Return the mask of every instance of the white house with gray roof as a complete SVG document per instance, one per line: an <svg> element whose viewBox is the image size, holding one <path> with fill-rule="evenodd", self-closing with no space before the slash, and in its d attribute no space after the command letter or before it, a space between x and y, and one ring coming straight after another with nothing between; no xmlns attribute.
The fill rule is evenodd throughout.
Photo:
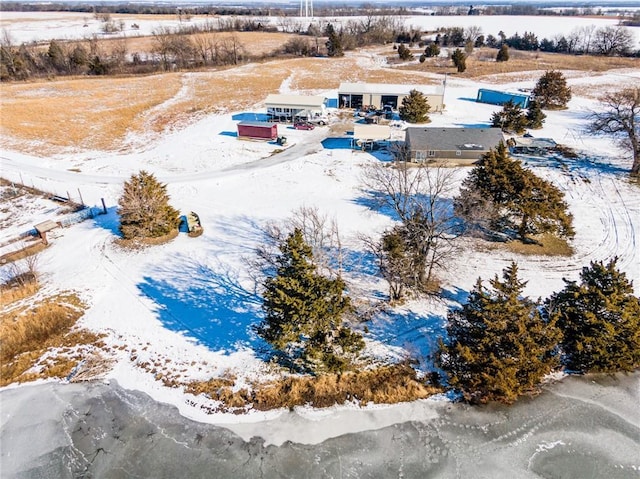
<svg viewBox="0 0 640 479"><path fill-rule="evenodd" d="M488 128L420 127L408 127L405 134L405 142L410 154L410 161L418 163L437 163L470 165L476 162L491 149L496 147L504 138L500 128Z"/></svg>

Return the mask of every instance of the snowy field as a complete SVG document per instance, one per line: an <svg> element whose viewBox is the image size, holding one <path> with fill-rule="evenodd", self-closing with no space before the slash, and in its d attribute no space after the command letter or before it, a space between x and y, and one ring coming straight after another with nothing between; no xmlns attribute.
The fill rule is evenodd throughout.
<svg viewBox="0 0 640 479"><path fill-rule="evenodd" d="M46 291L77 290L89 306L81 324L93 330L105 332L116 363L105 379L114 379L124 388L142 390L158 401L176 405L183 415L200 421L220 424L258 421L279 416L279 411L241 416L205 413L208 400L165 387L140 365L147 362L158 365L157 370L188 380L235 374L241 383L270 375L260 355L262 345L250 328L260 320L260 299L254 295L243 258L251 256L266 222L285 219L300 206L315 206L337 221L349 258L346 276L351 294L362 300L375 301L385 297L386 289L358 237L362 234L378 235L393 223L389 217L367 208L361 186L362 167L390 159L384 153L349 150L344 142L329 139L329 127L302 132L280 125L280 132L289 138L284 149L276 144L242 141L235 137L237 121L246 111L219 115L209 115L188 126L169 132L160 139L127 154L96 151L44 158L4 149L0 153L1 176L53 192L81 192L86 204L100 206L103 198L109 213L61 231L39 261ZM627 182L631 161L611 140L586 136L587 112L598 107L593 93L640 84L640 67L590 76L568 71L569 86L589 86L589 99L575 94L566 111L549 112L544 128L533 135L551 138L579 152L579 160L526 159L535 173L557 185L564 193L576 223L575 254L569 258L518 256L500 250L478 251L469 246L442 274L446 302L412 301L372 320L365 335L369 354L391 358L414 357L425 367L438 337L442 336L447 309L463 301L479 275L486 280L516 259L523 279L529 281L525 293L535 298L547 296L563 287L563 278L576 280L583 265L620 256L619 267L633 280L636 294L640 294L640 188ZM182 212L197 211L205 233L194 239L181 235L169 244L135 252L122 250L114 244L118 225L116 209L123 182L143 168L167 183L172 204ZM445 89L446 112L432 115L432 126L468 127L486 125L497 107L473 102L479 85L476 81L450 78ZM15 39L75 38L81 18L55 19L43 15L41 23L30 20L31 30L11 22L9 32ZM558 24L543 16L517 23L544 36L578 25L584 19L564 18ZM515 33L515 18L487 17L497 24L483 25L485 33ZM532 88L542 72L536 71L527 80L502 84L501 89ZM323 421L354 406L304 413ZM379 420L384 425L412 418L397 409L398 415ZM385 68L369 54L357 59L373 68ZM443 17L424 17L424 21L445 21ZM283 81L281 93L291 92L289 84ZM337 91L327 90L324 95L335 99ZM456 173L461 180L469 170L461 169ZM468 18L455 17L458 26ZM254 112L265 112L259 103Z"/></svg>
<svg viewBox="0 0 640 479"><path fill-rule="evenodd" d="M115 38L119 36L135 36L150 35L161 28L169 28L174 29L191 25L217 24L217 17L196 16L188 21L169 16L160 17L119 14L111 15L115 23L123 22L123 32L105 34L102 30L104 23L90 14L71 12L1 12L0 17L0 30L5 30L14 44L18 44L58 39L65 40L89 38L94 36L106 38ZM567 35L576 29L594 26L598 28L618 25L619 21L615 16L592 17L584 18L580 17L550 16L541 17L493 16L435 16L425 15L406 15L402 19L407 28L415 27L425 31L434 31L439 28L479 26L484 35L493 34L496 38L501 30L509 37L517 32L522 35L525 31L535 33L539 39ZM365 17L322 17L313 20L336 25L352 20L363 20ZM300 24L305 31L309 22L308 18L287 17L287 21L293 25ZM277 28L281 22L280 17L259 17L259 21L273 24ZM637 42L640 42L640 27L629 28L635 35ZM243 20L251 18L242 16Z"/></svg>

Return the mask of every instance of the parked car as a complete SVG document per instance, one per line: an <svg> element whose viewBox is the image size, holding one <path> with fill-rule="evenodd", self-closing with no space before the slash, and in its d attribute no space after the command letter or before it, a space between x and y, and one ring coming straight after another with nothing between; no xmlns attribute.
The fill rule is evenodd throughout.
<svg viewBox="0 0 640 479"><path fill-rule="evenodd" d="M328 118L325 116L319 116L317 117L313 117L308 119L308 122L313 123L311 124L323 126L328 124Z"/></svg>
<svg viewBox="0 0 640 479"><path fill-rule="evenodd" d="M299 130L312 130L316 127L313 124L307 121L299 121L295 123L294 122L293 128Z"/></svg>

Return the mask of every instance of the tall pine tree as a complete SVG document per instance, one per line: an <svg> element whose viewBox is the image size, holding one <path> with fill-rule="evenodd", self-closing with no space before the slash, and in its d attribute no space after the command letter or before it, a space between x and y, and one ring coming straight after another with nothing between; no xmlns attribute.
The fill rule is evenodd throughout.
<svg viewBox="0 0 640 479"><path fill-rule="evenodd" d="M504 44L500 47L500 48L496 56L496 62L505 62L509 60L509 50L508 45Z"/></svg>
<svg viewBox="0 0 640 479"><path fill-rule="evenodd" d="M328 38L326 43L327 53L329 57L340 57L344 55L341 35L337 33L333 25L332 24L328 24L325 30L325 34Z"/></svg>
<svg viewBox="0 0 640 479"><path fill-rule="evenodd" d="M502 281L496 276L490 281L491 289L485 288L480 277L471 292L467 303L459 310L451 311L448 316L449 324L447 328L448 338L446 343L441 342L437 360L438 365L446 372L450 385L461 391L466 400L473 403L484 403L490 401L512 402L519 396L534 389L539 382L559 364L555 351L561 334L553 322L547 322L542 319L539 310L539 303L521 296L526 283L518 279L517 265L513 263L503 270Z"/></svg>
<svg viewBox="0 0 640 479"><path fill-rule="evenodd" d="M565 288L548 299L545 304L545 309L549 317L556 321L563 333L563 339L561 345L564 355L565 365L572 370L587 372L601 372L630 371L640 366L640 299L633 295L633 286L624 273L617 269L617 257L605 264L601 262L591 262L590 266L582 269L580 283L565 280Z"/></svg>
<svg viewBox="0 0 640 479"><path fill-rule="evenodd" d="M459 196L454 199L455 212L471 226L489 224L494 230L515 235L524 240L529 235L548 233L570 238L574 235L572 214L570 214L562 192L554 185L540 178L529 170L523 167L520 161L510 158L506 146L502 143L494 150L490 150L471 171L462 184Z"/></svg>
<svg viewBox="0 0 640 479"><path fill-rule="evenodd" d="M520 105L516 104L512 101L508 101L503 106L503 110L496 112L494 112L491 118L492 126L501 128L503 132L520 134L524 132L528 123L527 119Z"/></svg>
<svg viewBox="0 0 640 479"><path fill-rule="evenodd" d="M132 175L129 181L124 183L124 191L119 200L120 230L125 239L144 238L151 238L163 236L177 229L179 221L179 212L168 204L169 198L166 185L160 183L153 174L143 170L136 174Z"/></svg>
<svg viewBox="0 0 640 479"><path fill-rule="evenodd" d="M467 56L463 53L464 52L458 48L451 54L451 58L456 68L459 73L463 73L466 69L466 60Z"/></svg>
<svg viewBox="0 0 640 479"><path fill-rule="evenodd" d="M554 110L565 109L572 96L571 88L567 86L567 82L562 72L556 71L547 71L539 79L533 91L534 99L539 102L541 108Z"/></svg>
<svg viewBox="0 0 640 479"><path fill-rule="evenodd" d="M425 123L430 121L428 114L430 110L430 106L426 97L423 93L413 88L408 95L402 99L402 103L399 109L399 115L401 119L410 123Z"/></svg>
<svg viewBox="0 0 640 479"><path fill-rule="evenodd" d="M526 116L527 123L527 127L533 129L541 129L546 118L546 114L543 112L541 107L538 101L534 99L529 103L528 110Z"/></svg>
<svg viewBox="0 0 640 479"><path fill-rule="evenodd" d="M313 371L341 371L347 369L365 345L361 337L343 324L343 316L352 307L349 298L344 295L345 285L341 278L331 279L319 274L313 260L312 248L304 241L301 230L296 228L279 246L280 254L277 259L277 268L275 276L267 278L264 284L263 303L264 321L257 329L258 334L277 349L287 355L295 364Z"/></svg>

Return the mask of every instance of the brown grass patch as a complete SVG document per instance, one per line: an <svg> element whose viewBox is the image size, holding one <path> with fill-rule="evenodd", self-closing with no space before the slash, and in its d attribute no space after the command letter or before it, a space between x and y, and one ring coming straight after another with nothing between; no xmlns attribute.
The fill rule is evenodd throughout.
<svg viewBox="0 0 640 479"><path fill-rule="evenodd" d="M118 238L114 240L116 244L124 248L129 249L136 250L151 246L156 246L168 243L177 237L179 233L177 229L163 236L152 238L146 238L126 239Z"/></svg>
<svg viewBox="0 0 640 479"><path fill-rule="evenodd" d="M6 283L0 285L0 307L3 307L21 299L34 295L38 291L40 287L39 283L32 273L24 273L18 276L20 277L15 277Z"/></svg>
<svg viewBox="0 0 640 479"><path fill-rule="evenodd" d="M326 407L351 401L356 401L362 405L373 403L389 404L414 400L428 397L441 391L440 388L430 386L417 378L415 370L406 364L382 366L376 369L336 374L325 374L318 376L292 376L266 383L255 384L251 391L244 389L233 391L233 381L228 379L215 379L205 382L195 382L188 384L185 391L195 394L203 393L224 404L224 409L244 408L250 406L259 410L266 410L307 405L315 407Z"/></svg>
<svg viewBox="0 0 640 479"><path fill-rule="evenodd" d="M0 264L4 264L14 262L28 257L39 253L48 247L49 245L38 239L38 240L16 251L13 251L0 256Z"/></svg>
<svg viewBox="0 0 640 479"><path fill-rule="evenodd" d="M124 78L102 77L68 79L52 81L41 81L30 83L0 83L0 107L3 112L3 120L0 126L0 134L33 151L35 142L40 145L40 152L77 149L96 149L109 150L121 148L128 132L143 132L146 126L146 117L154 107L158 107L177 94L181 86L181 77L178 73L152 76ZM30 142L26 147L24 141Z"/></svg>
<svg viewBox="0 0 640 479"><path fill-rule="evenodd" d="M572 70L586 72L604 72L612 69L637 68L637 59L630 58L612 57L581 56L539 52L530 52L510 50L510 59L506 62L496 62L495 57L498 50L485 48L475 50L467 59L466 64L467 68L464 73L458 73L449 58L440 58L428 59L423 64L413 64L399 67L406 70L442 73L446 73L464 78L474 78L493 83L506 83L521 80L530 80L532 71L543 72L547 70Z"/></svg>
<svg viewBox="0 0 640 479"><path fill-rule="evenodd" d="M551 234L536 235L531 238L534 241L524 242L517 240L510 241L499 246L493 245L488 249L505 249L510 252L522 255L533 256L560 256L569 257L575 253L568 241Z"/></svg>
<svg viewBox="0 0 640 479"><path fill-rule="evenodd" d="M34 306L17 309L6 309L0 313L0 361L0 387L15 382L22 382L51 377L67 377L83 358L82 346L98 343L100 336L87 331L75 328L76 321L84 314L84 305L75 294L61 294L43 300Z"/></svg>

